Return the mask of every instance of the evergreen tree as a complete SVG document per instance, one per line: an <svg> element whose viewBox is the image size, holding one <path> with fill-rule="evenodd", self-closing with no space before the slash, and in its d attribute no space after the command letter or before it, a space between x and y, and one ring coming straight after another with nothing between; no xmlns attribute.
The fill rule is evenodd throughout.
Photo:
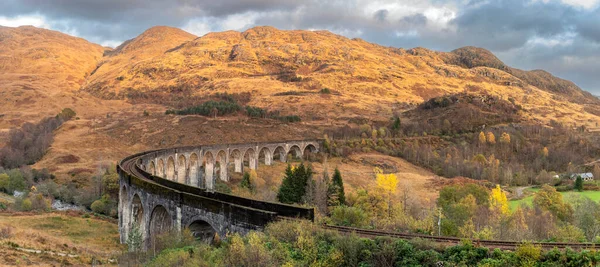
<svg viewBox="0 0 600 267"><path fill-rule="evenodd" d="M575 181L574 189L580 192L583 191L583 178L582 180L581 176L577 176L577 177Z"/></svg>
<svg viewBox="0 0 600 267"><path fill-rule="evenodd" d="M308 181L312 180L312 169L309 167L305 167L303 163L297 167L293 168L290 164L286 169L285 176L279 189L277 197L280 202L285 203L301 203L303 198L305 195Z"/></svg>
<svg viewBox="0 0 600 267"><path fill-rule="evenodd" d="M341 174L338 168L336 168L333 175L331 184L329 186L329 197L329 202L330 206L334 206L343 205L345 204L345 196L343 182Z"/></svg>
<svg viewBox="0 0 600 267"><path fill-rule="evenodd" d="M254 190L254 186L251 180L251 176L249 172L245 172L243 176L243 178L241 182L240 187L249 189L252 193Z"/></svg>

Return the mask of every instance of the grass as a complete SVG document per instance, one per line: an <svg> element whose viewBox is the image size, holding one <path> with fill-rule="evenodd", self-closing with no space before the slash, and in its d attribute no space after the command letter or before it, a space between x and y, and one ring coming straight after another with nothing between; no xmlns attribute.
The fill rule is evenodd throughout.
<svg viewBox="0 0 600 267"><path fill-rule="evenodd" d="M559 192L563 195L563 199L568 201L571 196L577 195L585 197L597 202L600 202L600 191L585 191L581 192L571 191L566 192ZM509 201L509 206L510 210L514 211L518 206L525 205L532 206L533 198L533 194L540 190L536 188L531 188L525 190L528 191L532 194L524 198L517 200L513 200Z"/></svg>
<svg viewBox="0 0 600 267"><path fill-rule="evenodd" d="M123 248L119 243L119 234L116 222L93 218L84 218L78 213L70 213L54 212L37 214L28 213L0 214L0 228L11 228L11 236L0 243L0 265L11 265L24 263L36 265L40 263L47 264L62 265L68 263L74 265L88 265L92 258L97 259L105 263L110 259L120 255ZM67 258L57 255L43 254L34 254L9 248L9 242L17 245L21 248L72 254L79 256L75 258Z"/></svg>

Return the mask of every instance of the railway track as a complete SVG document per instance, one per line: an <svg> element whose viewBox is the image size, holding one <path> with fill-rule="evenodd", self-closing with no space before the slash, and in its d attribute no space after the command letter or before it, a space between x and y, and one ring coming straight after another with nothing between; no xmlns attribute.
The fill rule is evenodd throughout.
<svg viewBox="0 0 600 267"><path fill-rule="evenodd" d="M335 231L346 234L355 234L362 237L372 238L377 237L390 237L402 239L414 239L418 238L432 241L437 243L448 244L461 244L462 239L454 237L430 236L431 235L402 233L378 230L359 229L359 228L335 226L329 225L323 225L322 227L326 229ZM592 243L577 243L555 242L532 242L532 244L541 246L544 249L551 249L556 248L561 249L570 248L575 250L592 249L596 248L598 244ZM519 246L523 242L494 240L476 240L471 241L477 246L479 246L491 248L514 249Z"/></svg>
<svg viewBox="0 0 600 267"><path fill-rule="evenodd" d="M403 233L379 230L374 230L328 225L321 225L325 229L332 230L344 234L355 234L359 236L368 238L383 237L389 237L409 240L418 238L431 241L442 244L461 244L462 239L454 237L450 237L434 236L422 234ZM598 246L600 248L600 244L590 243L577 243L555 242L531 242L535 245L539 245L544 249L554 249L552 248L564 249L568 247L575 250L594 249ZM494 240L480 240L476 239L471 241L477 246L492 248L510 249L514 249L519 246L523 242ZM145 177L136 167L136 163L141 155L135 155L121 161L120 165L123 170L138 177ZM278 217L278 220L295 220L289 217Z"/></svg>

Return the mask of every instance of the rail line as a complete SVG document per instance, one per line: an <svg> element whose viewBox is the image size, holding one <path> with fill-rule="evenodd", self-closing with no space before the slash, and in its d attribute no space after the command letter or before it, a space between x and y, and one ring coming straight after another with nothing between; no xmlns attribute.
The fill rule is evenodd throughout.
<svg viewBox="0 0 600 267"><path fill-rule="evenodd" d="M336 231L343 234L355 234L359 236L368 238L383 237L389 237L409 240L418 238L431 241L442 244L460 244L463 239L454 237L433 236L422 234L404 233L380 230L373 230L339 226L327 225L323 224L322 228L329 230ZM541 246L544 249L551 249L556 248L561 249L570 248L575 250L592 249L596 249L600 244L592 243L579 243L557 242L532 242L532 244ZM482 240L476 239L472 241L474 245L491 248L514 249L523 243L521 242L513 241L491 240ZM136 163L142 154L133 155L121 161L120 165L123 170L138 177L145 177L136 167ZM277 220L294 220L294 218L279 216Z"/></svg>
<svg viewBox="0 0 600 267"><path fill-rule="evenodd" d="M377 230L372 230L349 227L326 225L321 226L325 229L336 231L345 234L355 234L362 237L372 238L379 237L390 237L402 239L414 239L418 238L432 241L437 243L450 244L460 244L462 239L454 237L433 236L421 234L400 233L396 232ZM600 248L600 244L590 243L578 243L556 242L532 242L532 244L541 246L544 249L551 249L556 248L561 249L570 248L575 250L594 249L598 246ZM513 249L517 248L522 242L513 241L491 240L482 240L476 239L471 241L477 246L487 247L492 248Z"/></svg>

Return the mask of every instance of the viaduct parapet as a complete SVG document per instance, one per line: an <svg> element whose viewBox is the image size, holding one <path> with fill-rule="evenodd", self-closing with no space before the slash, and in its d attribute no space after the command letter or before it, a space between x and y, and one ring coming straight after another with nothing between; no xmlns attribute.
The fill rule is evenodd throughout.
<svg viewBox="0 0 600 267"><path fill-rule="evenodd" d="M230 172L242 173L247 169L257 169L261 165L271 165L275 162L285 162L291 158L300 158L319 151L321 140L302 140L294 141L195 146L165 149L143 152L128 157L119 162L117 168L120 186L119 201L119 229L122 243L126 243L129 232L136 227L141 234L144 249L151 248L159 234L174 230L179 231L188 227L196 238L209 239L216 233L222 237L229 233L237 232L243 234L251 230L262 230L269 222L286 217L314 220L314 209L261 201L215 192L214 187L217 179L228 181Z"/></svg>

